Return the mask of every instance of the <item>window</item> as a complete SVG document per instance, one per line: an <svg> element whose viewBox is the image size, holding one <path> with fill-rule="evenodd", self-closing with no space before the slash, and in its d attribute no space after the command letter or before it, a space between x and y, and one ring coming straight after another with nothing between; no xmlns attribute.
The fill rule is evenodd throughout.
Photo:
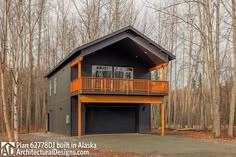
<svg viewBox="0 0 236 157"><path fill-rule="evenodd" d="M133 79L133 68L129 67L114 67L114 78L122 78L129 79Z"/></svg>
<svg viewBox="0 0 236 157"><path fill-rule="evenodd" d="M55 77L54 80L54 94L56 94L57 86L57 77Z"/></svg>
<svg viewBox="0 0 236 157"><path fill-rule="evenodd" d="M129 79L133 79L133 68L129 67L114 67L114 78ZM133 89L133 82L129 82L129 84L127 84L126 80L120 80L118 84L117 83L115 88L120 90L124 90L123 91L128 87L129 89Z"/></svg>
<svg viewBox="0 0 236 157"><path fill-rule="evenodd" d="M52 93L52 81L50 79L49 84L49 94L51 97Z"/></svg>
<svg viewBox="0 0 236 157"><path fill-rule="evenodd" d="M93 65L92 68L92 77L98 77L111 78L112 76L112 66L105 66L97 65Z"/></svg>

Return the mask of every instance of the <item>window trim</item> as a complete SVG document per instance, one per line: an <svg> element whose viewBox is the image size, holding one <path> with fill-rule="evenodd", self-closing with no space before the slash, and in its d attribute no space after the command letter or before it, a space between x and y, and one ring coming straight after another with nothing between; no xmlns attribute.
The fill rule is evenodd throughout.
<svg viewBox="0 0 236 157"><path fill-rule="evenodd" d="M102 69L96 68L95 70L98 71L103 72L101 71L111 72L111 77L108 78L116 78L115 76L115 72L121 72L125 73L127 72L131 73L131 78L129 79L133 79L134 77L134 69L133 67L119 66L104 65L92 65L91 67L92 73L92 77L98 77L93 75L94 73L94 68L95 66L98 67L100 66L101 68ZM129 70L123 70L122 68L126 68ZM121 69L116 70L116 68L121 68ZM104 76L101 77L104 78ZM106 69L107 68L109 69Z"/></svg>
<svg viewBox="0 0 236 157"><path fill-rule="evenodd" d="M131 78L129 79L133 79L134 77L134 68L132 67L127 67L117 66L113 66L113 78L117 78L115 76L115 72L125 72L123 73L128 72L132 73L131 74ZM126 68L133 69L131 71L127 70L117 70L114 68Z"/></svg>
<svg viewBox="0 0 236 157"><path fill-rule="evenodd" d="M52 96L52 80L49 80L49 96Z"/></svg>
<svg viewBox="0 0 236 157"><path fill-rule="evenodd" d="M96 77L98 76L93 76L94 72L95 71L93 71L95 66L98 67L100 66L101 68L102 69L96 69L98 68L94 69L97 71L104 72L111 72L111 77L108 78L112 78L113 76L113 66L106 65L92 65L92 77ZM102 66L103 67L105 68L103 69ZM104 78L104 76L101 77ZM105 69L106 68L107 68L109 69Z"/></svg>
<svg viewBox="0 0 236 157"><path fill-rule="evenodd" d="M57 77L55 77L53 81L54 84L53 85L54 89L53 87L53 93L56 94L57 92Z"/></svg>

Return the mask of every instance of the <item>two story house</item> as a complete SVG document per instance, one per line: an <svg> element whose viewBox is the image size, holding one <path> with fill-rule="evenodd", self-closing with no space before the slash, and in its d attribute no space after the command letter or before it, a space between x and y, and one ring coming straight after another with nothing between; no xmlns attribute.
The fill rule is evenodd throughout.
<svg viewBox="0 0 236 157"><path fill-rule="evenodd" d="M48 123L48 131L64 134L70 136L76 136L81 137L81 135L90 134L128 133L148 133L151 129L151 119L150 104L162 105L162 134L164 134L164 109L163 98L167 95L169 90L168 83L165 79L165 68L171 60L175 59L175 56L154 42L132 27L129 26L91 42L77 48L45 75L48 80L48 96L47 103ZM162 70L161 80L151 80L151 71L158 69Z"/></svg>

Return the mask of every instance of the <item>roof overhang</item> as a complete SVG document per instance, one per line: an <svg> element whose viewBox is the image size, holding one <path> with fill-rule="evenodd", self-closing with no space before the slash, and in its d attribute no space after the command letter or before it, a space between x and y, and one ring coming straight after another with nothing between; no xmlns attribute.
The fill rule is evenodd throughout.
<svg viewBox="0 0 236 157"><path fill-rule="evenodd" d="M137 49L138 47L140 51L134 52L137 54L133 54L139 56L140 56L141 60L147 64L150 68L164 63L168 63L171 60L175 59L175 56L165 49L150 39L145 36L141 33L132 27L130 26L129 26L122 29L103 37L91 42L81 46L77 48L73 51L64 59L60 62L51 70L45 75L45 77L49 77L51 75L56 71L73 60L74 59L79 56L83 56L85 57L90 54L100 50L104 48L117 43L130 44L135 44ZM122 41L129 41L129 43L124 42Z"/></svg>

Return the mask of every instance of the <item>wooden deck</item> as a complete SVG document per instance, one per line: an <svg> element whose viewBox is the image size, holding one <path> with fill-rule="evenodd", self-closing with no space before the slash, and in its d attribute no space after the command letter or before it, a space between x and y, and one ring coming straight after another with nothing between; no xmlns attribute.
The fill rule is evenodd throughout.
<svg viewBox="0 0 236 157"><path fill-rule="evenodd" d="M70 88L70 92L73 93L77 92L82 93L90 92L94 94L98 93L99 94L124 94L131 95L136 93L137 94L149 95L158 94L167 94L169 90L169 86L168 81L156 81L152 80L134 79L127 79L109 78L105 78L85 77L81 77L83 78L76 79L71 82Z"/></svg>

